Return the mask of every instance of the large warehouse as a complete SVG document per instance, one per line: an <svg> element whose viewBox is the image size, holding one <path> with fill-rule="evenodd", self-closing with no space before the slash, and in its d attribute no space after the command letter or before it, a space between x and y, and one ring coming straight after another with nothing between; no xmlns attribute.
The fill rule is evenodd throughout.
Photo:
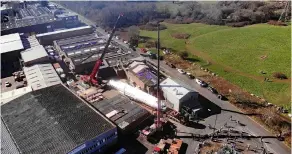
<svg viewBox="0 0 292 154"><path fill-rule="evenodd" d="M1 136L1 142L2 146L1 153L39 153L43 154L60 153L81 154L96 152L101 153L105 151L108 147L117 142L117 129L115 125L98 112L68 90L65 86L59 84L57 85L45 88L27 93L1 106L1 114L2 126L5 126Z"/></svg>

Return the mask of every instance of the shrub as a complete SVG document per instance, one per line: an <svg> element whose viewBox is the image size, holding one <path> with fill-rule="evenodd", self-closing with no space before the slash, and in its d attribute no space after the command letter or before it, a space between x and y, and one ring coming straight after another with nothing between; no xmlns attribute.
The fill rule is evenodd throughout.
<svg viewBox="0 0 292 154"><path fill-rule="evenodd" d="M287 24L281 21L270 20L268 23L268 24L278 26L287 26Z"/></svg>
<svg viewBox="0 0 292 154"><path fill-rule="evenodd" d="M287 79L287 76L284 74L280 72L275 72L274 74L273 72L273 77L280 79Z"/></svg>
<svg viewBox="0 0 292 154"><path fill-rule="evenodd" d="M146 42L145 45L146 48L156 48L156 42L154 41L150 41L150 40Z"/></svg>
<svg viewBox="0 0 292 154"><path fill-rule="evenodd" d="M188 52L186 51L182 51L184 52L180 52L179 55L182 59L186 59L188 56Z"/></svg>

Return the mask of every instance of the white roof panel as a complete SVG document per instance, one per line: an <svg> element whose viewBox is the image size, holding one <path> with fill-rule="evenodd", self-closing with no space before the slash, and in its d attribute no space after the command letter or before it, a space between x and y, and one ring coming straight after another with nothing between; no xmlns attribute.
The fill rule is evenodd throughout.
<svg viewBox="0 0 292 154"><path fill-rule="evenodd" d="M40 37L49 35L62 33L65 32L69 32L78 30L91 28L91 26L84 26L80 27L74 28L62 30L51 32L39 34L36 35L36 37Z"/></svg>
<svg viewBox="0 0 292 154"><path fill-rule="evenodd" d="M27 93L32 91L32 89L29 85L28 87L25 87L17 89L12 90L7 92L1 93L1 105L6 104L4 103L10 102L10 101L19 97Z"/></svg>
<svg viewBox="0 0 292 154"><path fill-rule="evenodd" d="M177 83L169 78L166 79L160 83L160 84L162 91L164 91L170 93L178 99L180 99L184 96L190 92L191 91L182 86Z"/></svg>
<svg viewBox="0 0 292 154"><path fill-rule="evenodd" d="M40 45L27 49L26 50L21 52L21 56L24 62L27 62L35 60L40 58L47 57L48 55L45 49L42 45Z"/></svg>
<svg viewBox="0 0 292 154"><path fill-rule="evenodd" d="M137 74L138 72L145 68L148 68L148 65L147 67L144 63L143 65L139 65L132 70L133 72Z"/></svg>
<svg viewBox="0 0 292 154"><path fill-rule="evenodd" d="M15 34L4 35L0 37L0 41L1 45L0 50L1 48L1 53L5 53L7 52L19 50L24 49L23 44L20 37L19 33L13 33Z"/></svg>
<svg viewBox="0 0 292 154"><path fill-rule="evenodd" d="M39 64L28 67L24 67L23 69L25 74L27 78L28 85L30 85L34 91L35 90L40 89L62 83L58 75L55 70L51 64Z"/></svg>

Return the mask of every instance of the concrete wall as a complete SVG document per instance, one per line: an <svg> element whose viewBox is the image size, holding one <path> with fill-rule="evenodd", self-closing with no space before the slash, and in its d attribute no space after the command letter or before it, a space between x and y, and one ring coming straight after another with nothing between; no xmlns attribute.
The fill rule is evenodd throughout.
<svg viewBox="0 0 292 154"><path fill-rule="evenodd" d="M85 143L74 149L70 152L67 154L78 154L83 153L87 154L95 152L98 153L103 153L111 146L117 143L118 137L117 129L116 127L108 131L101 134L95 138L89 141L86 141Z"/></svg>
<svg viewBox="0 0 292 154"><path fill-rule="evenodd" d="M140 86L141 88L141 90L146 90L146 85L133 73L129 71L127 71L127 75L129 80L130 80L130 81L132 85L134 81L136 85L136 86Z"/></svg>
<svg viewBox="0 0 292 154"><path fill-rule="evenodd" d="M170 102L170 106L167 106L173 109L174 110L179 112L180 106L180 100L171 93L167 92L168 91L163 90L163 95L165 99L166 99L169 104Z"/></svg>
<svg viewBox="0 0 292 154"><path fill-rule="evenodd" d="M50 60L48 56L44 57L30 61L26 62L24 62L25 67L26 66L30 66L35 64L39 64L46 63L50 62Z"/></svg>

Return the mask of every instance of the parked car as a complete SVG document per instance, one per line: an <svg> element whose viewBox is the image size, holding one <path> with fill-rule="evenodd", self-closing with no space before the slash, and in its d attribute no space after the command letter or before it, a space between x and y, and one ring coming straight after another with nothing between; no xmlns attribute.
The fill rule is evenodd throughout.
<svg viewBox="0 0 292 154"><path fill-rule="evenodd" d="M19 84L21 85L17 85L16 88L17 89L25 87L25 85L23 84Z"/></svg>
<svg viewBox="0 0 292 154"><path fill-rule="evenodd" d="M207 87L209 85L207 83L198 79L194 80L202 87Z"/></svg>
<svg viewBox="0 0 292 154"><path fill-rule="evenodd" d="M186 73L185 71L181 69L177 69L179 73L183 74L187 74Z"/></svg>
<svg viewBox="0 0 292 154"><path fill-rule="evenodd" d="M210 86L209 85L207 89L213 93L214 94L218 94L217 90L214 88Z"/></svg>
<svg viewBox="0 0 292 154"><path fill-rule="evenodd" d="M10 87L11 85L11 83L7 81L5 83L5 87Z"/></svg>
<svg viewBox="0 0 292 154"><path fill-rule="evenodd" d="M190 73L188 72L186 73L190 79L194 79L195 77Z"/></svg>

